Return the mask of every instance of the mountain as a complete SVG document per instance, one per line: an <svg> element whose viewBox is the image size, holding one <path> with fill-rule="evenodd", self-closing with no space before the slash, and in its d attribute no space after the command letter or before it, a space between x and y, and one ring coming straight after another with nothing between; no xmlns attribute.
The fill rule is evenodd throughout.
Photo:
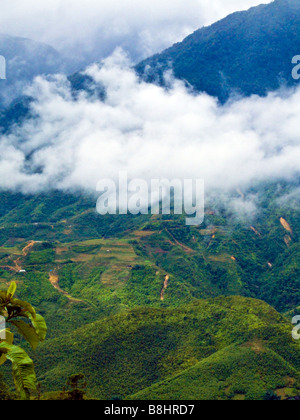
<svg viewBox="0 0 300 420"><path fill-rule="evenodd" d="M14 99L21 95L25 85L32 81L35 76L45 74L52 74L64 71L65 65L63 59L55 49L45 44L24 38L14 37L0 33L0 54L6 59L6 80L0 80L0 105L8 104Z"/></svg>
<svg viewBox="0 0 300 420"><path fill-rule="evenodd" d="M135 68L138 74L146 81L164 84L164 72L171 69L175 77L185 81L195 89L217 97L224 103L233 95L264 95L281 87L297 86L298 82L292 78L292 57L299 55L300 33L300 4L298 0L276 0L272 3L258 6L242 12L235 13L210 26L199 29L184 40L161 53L142 61ZM10 82L0 80L0 86L7 102L20 94L20 89L14 90L18 84L15 80L19 78L26 81L34 75L42 73L52 73L63 67L58 54L53 48L32 41L2 36L2 49L0 53L8 58L8 77L14 80ZM23 117L28 115L28 99L22 98L0 115L0 125L6 129ZM89 91L94 85L89 78L77 72L69 77L74 90L83 89ZM20 51L20 58L16 57L16 63L24 61L18 74L18 64L15 64L15 51ZM38 58L29 54L34 50L39 52ZM28 46L25 50L30 51L23 54L23 45ZM100 96L105 96L100 91Z"/></svg>
<svg viewBox="0 0 300 420"><path fill-rule="evenodd" d="M231 96L240 95L264 95L281 87L288 87L297 86L299 82L292 78L293 63L292 58L300 53L299 47L300 41L300 4L298 0L276 0L272 3L258 6L245 11L235 13L208 27L201 28L189 36L182 42L176 44L170 48L143 61L134 68L142 79L151 83L165 84L164 73L171 69L176 78L183 80L197 91L204 92L217 97L224 104ZM12 125L30 116L28 106L30 99L22 97L0 114L0 126L7 130ZM94 84L90 77L77 72L68 77L74 91L83 90L93 93ZM51 66L46 69L39 68L38 72L51 73L56 70ZM98 92L100 99L105 97L104 91ZM4 82L0 80L0 86Z"/></svg>
<svg viewBox="0 0 300 420"><path fill-rule="evenodd" d="M292 58L300 53L300 2L296 0L276 0L272 3L252 8L247 11L235 13L212 25L198 30L184 40L161 53L153 56L142 62L136 67L137 72L147 81L163 83L163 75L166 70L172 69L175 77L185 81L198 91L202 91L219 98L223 103L232 95L264 95L283 86L292 86L297 83L292 77Z"/></svg>

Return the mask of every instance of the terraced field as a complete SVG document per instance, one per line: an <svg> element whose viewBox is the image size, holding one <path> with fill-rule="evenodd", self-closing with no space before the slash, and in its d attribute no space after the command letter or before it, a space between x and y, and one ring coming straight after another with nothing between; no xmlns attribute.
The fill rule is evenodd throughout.
<svg viewBox="0 0 300 420"><path fill-rule="evenodd" d="M12 279L18 283L18 298L30 301L47 320L48 328L48 340L43 348L44 360L53 361L53 366L45 377L37 355L31 355L35 360L41 375L40 380L52 391L63 386L67 376L77 370L85 370L91 379L90 389L94 387L94 363L102 370L102 362L95 358L94 349L87 342L95 336L95 347L102 339L101 329L109 320L123 318L122 325L127 328L127 316L138 324L147 322L147 318L162 310L176 318L178 311L191 305L191 312L202 300L220 299L223 303L224 297L237 295L264 300L286 316L289 327L292 316L297 315L300 300L299 267L299 218L295 210L272 207L267 208L262 216L247 221L233 220L220 212L208 210L203 226L187 228L183 218L174 216L137 217L124 219L117 217L97 218L92 210L82 209L74 216L80 203L73 207L68 205L48 215L49 223L41 220L33 223L32 216L28 217L28 223L7 223L8 218L18 217L16 212L5 216L6 221L0 231L0 288L4 289ZM152 389L153 377L144 383L152 388L141 395L147 399L162 393L172 394L174 386L180 391L182 384L189 380L194 371L187 371L187 376L175 377L178 373L195 366L195 372L206 372L202 357L209 357L214 349L214 340L207 335L203 336L204 352L200 358L192 352L173 359L173 334L164 329L158 330L155 321L149 333L141 326L137 348L143 348L146 337L148 342L170 340L169 354L164 361L162 380L173 378L170 384L164 382ZM77 331L88 353L88 360L82 361L80 353L77 362L65 367L65 359L58 363L53 360L52 350L48 351L49 343L58 341L62 345L61 354L70 354L77 349ZM102 395L101 391L96 395L109 397L117 392L127 396L128 386L127 377L125 373L123 384L114 383L115 377ZM287 373L283 368L281 377L273 383L271 376L267 382L274 391L286 399L290 395L283 379ZM230 380L222 389L223 399L245 398L245 394L231 389L232 385ZM107 354L111 346L104 341L99 354L107 360L117 357L115 353ZM245 355L252 361L252 356L237 348L235 357L241 364ZM201 333L197 327L191 343L184 342L185 348L192 348ZM65 349L65 340L71 333L74 349ZM119 338L112 329L110 336L115 349L118 344ZM222 320L222 313L217 308L211 317ZM152 358L151 344L149 366L160 361ZM26 218L28 212L28 201L21 217ZM130 394L140 391L141 387L136 386ZM194 324L193 315L189 319L192 329ZM261 396L267 391L265 386L260 391ZM250 373L258 378L259 370ZM237 373L232 371L232 384ZM132 339L131 334L126 340L129 344ZM157 352L167 350L158 346ZM54 197L51 202L56 204L58 198ZM100 327L100 331L94 331L94 326ZM206 354L207 345L212 350ZM157 334L162 334L162 339L157 338ZM131 363L130 354L126 360ZM86 329L91 336L85 334Z"/></svg>

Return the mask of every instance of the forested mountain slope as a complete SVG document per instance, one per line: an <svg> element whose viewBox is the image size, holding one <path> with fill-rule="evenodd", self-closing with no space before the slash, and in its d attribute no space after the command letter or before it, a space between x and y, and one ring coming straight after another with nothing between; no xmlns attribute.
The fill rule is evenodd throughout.
<svg viewBox="0 0 300 420"><path fill-rule="evenodd" d="M136 69L145 79L151 82L156 81L163 83L163 73L171 68L175 77L186 81L198 91L203 91L213 96L217 96L223 103L232 95L249 95L254 94L263 95L280 87L292 86L298 83L292 78L292 59L295 55L299 55L300 33L300 4L298 0L276 0L270 4L258 6L246 11L235 13L208 27L201 28L181 42L139 64Z"/></svg>

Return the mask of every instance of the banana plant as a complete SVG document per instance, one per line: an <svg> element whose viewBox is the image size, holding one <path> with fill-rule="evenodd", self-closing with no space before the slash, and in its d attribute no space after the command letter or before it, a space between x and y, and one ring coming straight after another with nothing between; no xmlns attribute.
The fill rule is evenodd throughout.
<svg viewBox="0 0 300 420"><path fill-rule="evenodd" d="M47 333L47 327L44 319L41 315L37 314L34 308L28 303L14 298L17 286L15 282L12 282L7 291L0 291L0 316L4 325L3 328L0 322L0 366L4 364L7 360L11 362L14 381L17 390L20 395L21 399L29 399L31 391L36 390L36 384L37 382L33 362L25 351L21 347L14 345L14 334L10 327L14 328L18 333L22 335L34 351L40 342L44 341Z"/></svg>

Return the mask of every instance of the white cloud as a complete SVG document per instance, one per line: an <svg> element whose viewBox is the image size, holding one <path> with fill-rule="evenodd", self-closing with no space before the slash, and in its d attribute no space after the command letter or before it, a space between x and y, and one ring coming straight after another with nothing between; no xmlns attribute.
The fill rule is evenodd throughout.
<svg viewBox="0 0 300 420"><path fill-rule="evenodd" d="M104 178L118 179L118 171L127 170L131 178L204 178L207 189L220 188L224 191L234 188L243 188L260 181L281 179L292 180L299 174L300 150L299 124L300 106L300 90L285 92L284 96L274 93L265 98L253 97L240 100L222 107L215 99L204 94L191 95L179 81L174 81L172 89L166 91L160 87L138 81L121 52L117 51L113 56L106 60L102 68L93 65L87 72L94 77L96 83L103 84L108 92L104 102L83 95L75 101L72 97L67 80L61 75L51 82L39 77L29 92L37 99L33 107L38 117L17 128L10 136L1 137L0 160L0 184L1 188L18 189L27 192L43 191L49 188L95 190L97 181Z"/></svg>

